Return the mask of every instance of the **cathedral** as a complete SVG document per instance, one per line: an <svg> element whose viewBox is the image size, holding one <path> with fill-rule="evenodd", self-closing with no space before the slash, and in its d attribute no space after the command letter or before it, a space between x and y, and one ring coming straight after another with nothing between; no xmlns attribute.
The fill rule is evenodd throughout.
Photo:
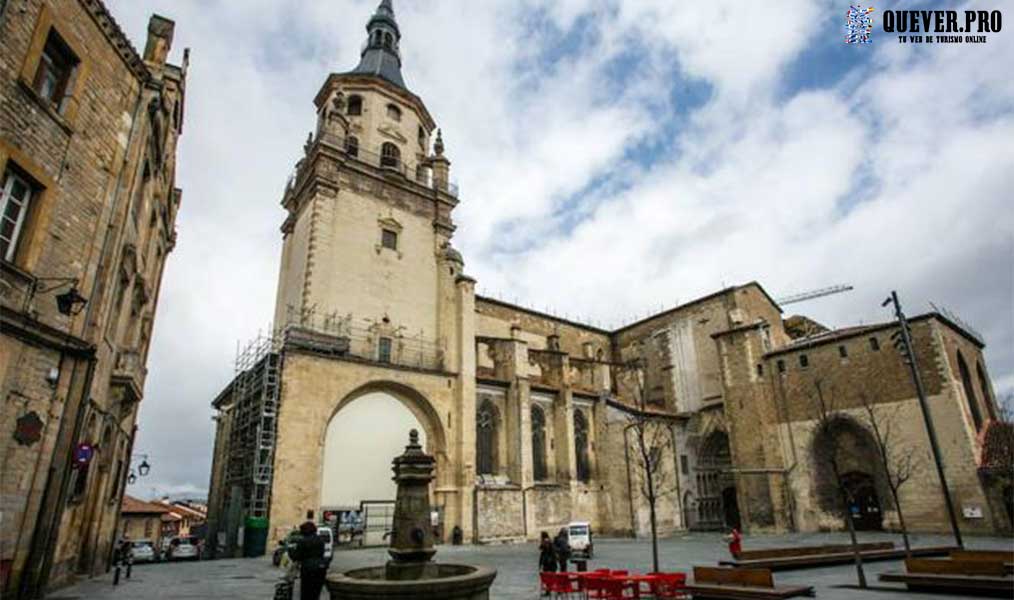
<svg viewBox="0 0 1014 600"><path fill-rule="evenodd" d="M418 422L437 467L430 493L439 537L477 543L530 540L574 521L587 521L597 534L645 535L654 519L659 532L736 527L752 532L840 530L845 527L835 479L849 490L850 509L858 529L891 530L899 527L900 507L909 530L948 531L947 511L908 363L892 342L895 321L832 330L804 317L789 317L758 282L732 286L611 331L477 295L462 254L454 247L454 209L462 199L450 178L450 151L422 98L412 93L402 75L401 34L390 0L383 0L367 23L367 37L355 69L328 75L313 100L318 120L283 194L282 250L273 333L241 355L235 379L214 400L217 424L210 496L209 536L235 544L239 525L264 518L275 541L311 514L323 519L322 485L328 425L354 402L384 394L400 402ZM911 317L912 346L938 435L946 477L962 531L986 533L1011 530L1010 481L996 473L990 443L1001 423L979 336L953 317L935 312ZM878 438L890 430L889 454L909 456L904 485L894 486L896 466L880 459ZM822 458L828 447L848 449L832 470Z"/></svg>

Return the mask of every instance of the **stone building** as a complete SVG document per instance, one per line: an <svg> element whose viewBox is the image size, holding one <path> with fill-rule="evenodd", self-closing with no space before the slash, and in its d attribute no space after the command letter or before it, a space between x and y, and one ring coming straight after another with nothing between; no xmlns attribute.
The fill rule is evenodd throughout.
<svg viewBox="0 0 1014 600"><path fill-rule="evenodd" d="M904 439L925 455L927 442L902 360L888 341L893 324L830 331L804 318L783 319L781 307L756 283L727 288L611 332L477 295L460 253L452 246L458 190L449 183L449 152L432 116L401 76L400 32L390 1L384 0L367 23L367 38L357 68L328 76L314 100L318 120L281 200L286 213L273 336L254 343L237 361L237 376L214 400L218 420L209 501L209 535L233 544L244 516L268 517L273 540L322 507L322 480L332 468L324 451L330 426L351 405L384 394L401 402L418 422L437 467L431 495L445 540L458 527L466 541L527 540L576 520L589 521L597 532L644 534L649 526L644 464L653 464L662 495L656 506L661 531L739 525L751 531L813 530L843 526L835 507L826 503L827 475L813 458L812 388L816 379L837 395L851 434L864 433L855 400L861 389L876 406L900 407ZM982 343L950 320L934 313L915 319L917 354L945 446L945 459L955 498L967 511L962 526L984 533L1010 526L998 495L977 477L980 433L995 416L995 402L982 356ZM927 466L903 492L912 529L941 530L947 528L933 470ZM863 510L870 513L868 527L890 527L895 522L873 462L849 471L865 492ZM645 461L638 461L637 423L647 420L659 431ZM363 459L354 452L338 459L354 466Z"/></svg>
<svg viewBox="0 0 1014 600"><path fill-rule="evenodd" d="M122 499L119 532L118 538L124 538L132 540L150 540L156 550L162 547L163 532L163 520L170 510L160 503L148 502L124 494Z"/></svg>
<svg viewBox="0 0 1014 600"><path fill-rule="evenodd" d="M0 230L0 287L2 408L0 553L5 597L30 598L70 581L75 574L100 574L109 565L133 443L138 406L142 399L148 350L164 264L175 242L175 222L182 195L175 182L177 140L182 130L186 68L165 63L173 38L174 22L159 16L151 17L144 53L138 55L101 0L28 0L0 3L0 167L2 202Z"/></svg>

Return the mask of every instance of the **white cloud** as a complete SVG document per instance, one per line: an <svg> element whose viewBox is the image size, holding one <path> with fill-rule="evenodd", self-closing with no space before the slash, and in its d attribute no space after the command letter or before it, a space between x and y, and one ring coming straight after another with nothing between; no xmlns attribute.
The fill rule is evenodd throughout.
<svg viewBox="0 0 1014 600"><path fill-rule="evenodd" d="M1014 317L1012 311L1014 232L1006 198L1014 183L1014 82L1004 71L1014 54L1010 32L991 35L987 45L910 48L884 39L857 51L875 55L827 90L782 90L787 69L839 40L820 29L841 7L801 1L777 7L731 2L573 0L553 3L397 2L406 79L443 128L453 173L463 185L456 240L481 287L600 322L617 322L732 284L757 279L775 294L849 281L857 291L797 307L834 325L887 318L878 301L896 287L914 314L933 300L961 313L987 336L990 371L999 390L1014 388ZM189 485L206 477L212 433L208 403L230 376L235 342L266 326L272 312L278 261L281 188L314 121L311 99L328 73L354 67L373 1L250 1L222 3L106 0L139 47L150 11L176 19L176 57L185 45L193 48L180 174L185 199L179 220L179 243L166 272L137 444L159 456L151 476L162 485ZM713 95L687 116L687 82L708 85ZM629 155L643 142L662 143L660 154L647 161ZM587 32L576 46L560 48L560 36L578 27Z"/></svg>

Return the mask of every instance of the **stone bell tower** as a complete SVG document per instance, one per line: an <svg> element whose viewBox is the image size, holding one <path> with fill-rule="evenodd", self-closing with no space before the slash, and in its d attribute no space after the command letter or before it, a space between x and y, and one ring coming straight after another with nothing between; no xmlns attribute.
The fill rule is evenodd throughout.
<svg viewBox="0 0 1014 600"><path fill-rule="evenodd" d="M321 500L322 451L305 440L325 438L329 419L365 392L384 392L405 404L425 431L426 452L436 458L436 475L431 488L434 507L444 515L447 531L459 526L468 534L470 526L474 425L475 367L474 330L474 281L463 274L463 259L450 243L455 228L451 216L459 198L451 182L443 138L421 98L410 91L402 75L401 32L390 0L383 0L366 23L367 37L355 69L329 74L313 101L318 118L284 191L283 246L276 299L275 330L284 334L282 382L270 517L274 525L297 523L303 511L319 508Z"/></svg>

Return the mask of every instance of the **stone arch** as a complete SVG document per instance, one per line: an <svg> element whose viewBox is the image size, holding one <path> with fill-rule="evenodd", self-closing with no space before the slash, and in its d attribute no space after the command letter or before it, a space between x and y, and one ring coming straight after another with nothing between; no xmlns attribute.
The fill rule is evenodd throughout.
<svg viewBox="0 0 1014 600"><path fill-rule="evenodd" d="M858 529L880 529L882 525L882 509L890 499L890 493L877 451L876 439L870 431L854 419L845 415L834 416L815 432L810 444L810 452L813 463L812 484L818 507L824 512L844 518L838 483L835 479L830 459L835 458L838 464L838 474L849 498L850 505L861 508L860 515L853 511Z"/></svg>
<svg viewBox="0 0 1014 600"><path fill-rule="evenodd" d="M435 489L453 478L448 449L447 434L438 412L426 396L411 386L400 382L385 380L377 380L365 383L345 394L331 410L318 439L319 449L317 500L317 506L323 505L325 489L324 481L327 465L327 437L331 424L341 413L347 407L365 396L378 393L391 397L408 410L421 427L425 438L425 451L436 459L435 479L432 485ZM390 477L390 472L377 474L378 477ZM406 430L404 440L408 439Z"/></svg>
<svg viewBox="0 0 1014 600"><path fill-rule="evenodd" d="M327 423L331 422L340 412L344 408L361 397L373 393L382 393L387 394L396 399L408 409L422 426L426 436L426 452L435 455L442 454L446 456L447 444L446 435L440 416L426 397L414 388L404 383L385 380L378 380L369 382L358 387L344 396L336 405L327 419ZM323 446L327 433L327 426L321 432L320 442Z"/></svg>

